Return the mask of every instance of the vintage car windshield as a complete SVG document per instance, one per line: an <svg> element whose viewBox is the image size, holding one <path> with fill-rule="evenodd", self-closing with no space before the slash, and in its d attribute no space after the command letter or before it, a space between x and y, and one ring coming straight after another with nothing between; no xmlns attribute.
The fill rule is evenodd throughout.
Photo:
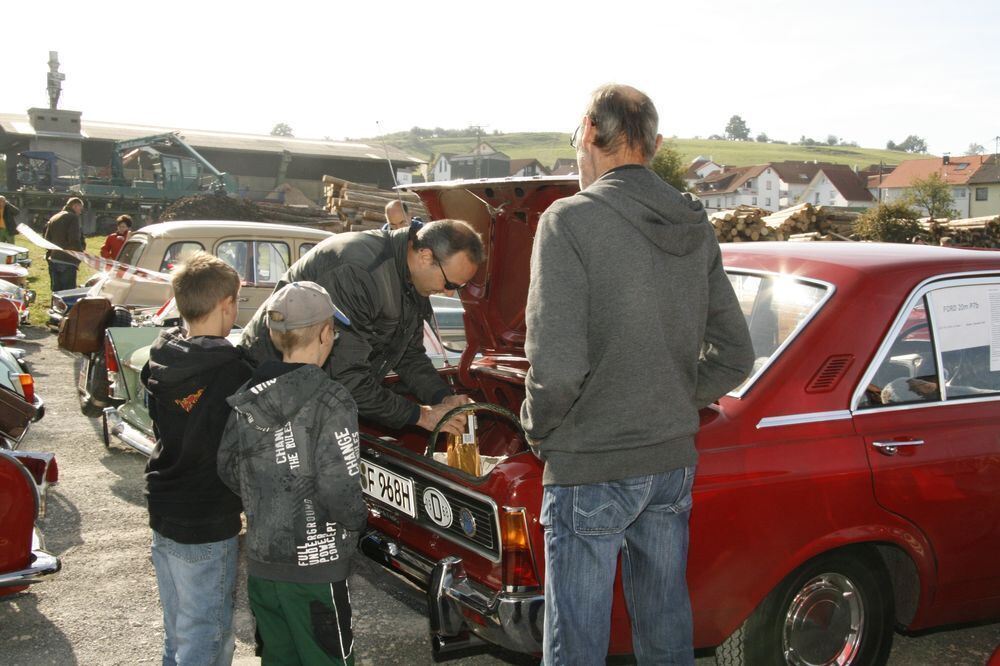
<svg viewBox="0 0 1000 666"><path fill-rule="evenodd" d="M733 287L748 325L754 349L755 362L750 377L729 394L740 398L820 308L832 292L832 286L787 275L744 272L727 269L727 274Z"/></svg>

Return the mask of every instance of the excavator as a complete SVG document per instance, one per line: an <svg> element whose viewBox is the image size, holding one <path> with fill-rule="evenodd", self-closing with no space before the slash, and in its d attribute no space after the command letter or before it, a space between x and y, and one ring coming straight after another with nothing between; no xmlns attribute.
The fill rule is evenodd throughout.
<svg viewBox="0 0 1000 666"><path fill-rule="evenodd" d="M21 210L27 212L36 225L41 224L64 205L68 196L81 196L86 202L83 224L86 233L112 226L114 218L121 214L154 218L171 202L182 197L211 191L221 196L236 194L236 182L233 177L218 170L175 132L161 134L116 142L112 151L110 165L102 168L73 164L53 152L39 151L26 151L19 154L16 169L18 189L6 195ZM59 161L70 165L70 175L57 176Z"/></svg>

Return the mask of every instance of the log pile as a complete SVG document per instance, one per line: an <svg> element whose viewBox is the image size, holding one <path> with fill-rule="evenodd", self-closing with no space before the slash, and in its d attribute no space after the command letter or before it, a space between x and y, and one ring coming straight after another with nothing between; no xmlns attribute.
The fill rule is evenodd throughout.
<svg viewBox="0 0 1000 666"><path fill-rule="evenodd" d="M410 192L399 192L392 190L383 190L375 186L353 182L324 174L323 179L326 202L326 211L340 219L348 230L354 231L381 228L386 222L384 211L386 204L399 197L408 207L410 216L419 216L425 221L429 220L427 210L417 195Z"/></svg>
<svg viewBox="0 0 1000 666"><path fill-rule="evenodd" d="M856 212L837 207L821 206L815 207L807 202L780 211L764 218L765 224L775 231L776 240L784 239L797 241L810 240L848 240L853 231L853 225L859 214Z"/></svg>
<svg viewBox="0 0 1000 666"><path fill-rule="evenodd" d="M161 222L187 220L262 221L305 226L330 231L335 233L347 230L339 217L331 216L324 211L297 206L291 206L266 201L256 202L246 199L217 194L199 194L178 199L165 209L157 221Z"/></svg>
<svg viewBox="0 0 1000 666"><path fill-rule="evenodd" d="M735 209L719 211L710 215L710 221L715 231L715 235L719 242L739 242L769 240L784 240L775 231L767 226L764 221L765 210L755 207L741 205Z"/></svg>
<svg viewBox="0 0 1000 666"><path fill-rule="evenodd" d="M1000 248L1000 216L981 217L952 220L929 220L921 221L922 226L926 229L929 239L933 244L964 247L987 248Z"/></svg>

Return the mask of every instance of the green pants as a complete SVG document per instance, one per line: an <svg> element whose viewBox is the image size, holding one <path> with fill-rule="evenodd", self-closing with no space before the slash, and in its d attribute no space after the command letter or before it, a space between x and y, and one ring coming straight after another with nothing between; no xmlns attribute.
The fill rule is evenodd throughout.
<svg viewBox="0 0 1000 666"><path fill-rule="evenodd" d="M354 666L352 619L347 581L318 584L302 584L276 581L248 576L248 593L251 608L256 620L258 633L262 644L262 666L323 665Z"/></svg>

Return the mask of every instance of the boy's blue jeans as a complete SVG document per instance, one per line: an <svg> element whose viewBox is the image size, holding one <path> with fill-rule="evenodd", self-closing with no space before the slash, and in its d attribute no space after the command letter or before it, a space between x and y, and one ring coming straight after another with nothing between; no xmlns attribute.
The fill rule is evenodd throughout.
<svg viewBox="0 0 1000 666"><path fill-rule="evenodd" d="M235 636L232 628L238 549L238 537L204 544L182 544L161 535L153 530L152 556L164 618L163 666L201 665L208 666L231 664L235 648Z"/></svg>
<svg viewBox="0 0 1000 666"><path fill-rule="evenodd" d="M631 622L634 654L639 664L693 664L693 629L686 577L689 514L692 504L691 491L695 469L691 467L618 481L574 486L544 486L541 518L545 531L546 567L543 653L545 666L605 664L610 634L610 619L617 560L621 552L623 587Z"/></svg>

